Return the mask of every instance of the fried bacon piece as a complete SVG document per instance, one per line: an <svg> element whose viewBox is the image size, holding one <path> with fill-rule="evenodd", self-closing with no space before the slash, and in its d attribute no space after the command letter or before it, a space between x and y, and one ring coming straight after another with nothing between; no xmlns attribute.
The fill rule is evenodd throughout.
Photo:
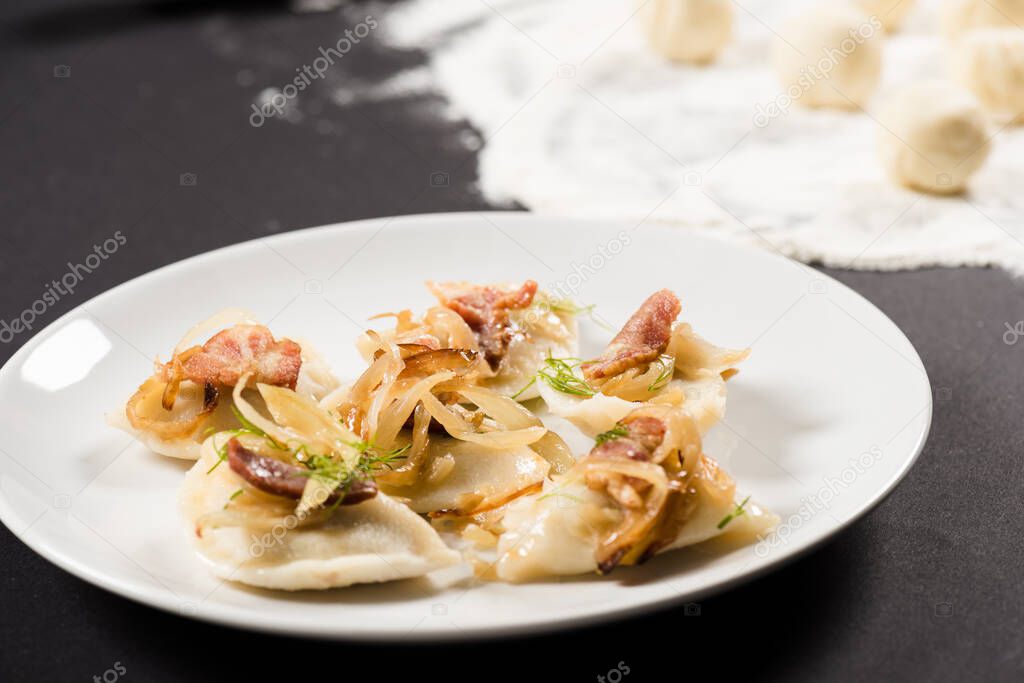
<svg viewBox="0 0 1024 683"><path fill-rule="evenodd" d="M288 339L276 340L268 328L258 325L237 325L217 333L201 347L196 347L182 352L181 358L173 360L167 367L180 365L181 377L197 383L234 386L245 373L254 373L250 381L275 385L294 389L302 362L300 345Z"/></svg>
<svg viewBox="0 0 1024 683"><path fill-rule="evenodd" d="M664 421L652 416L639 415L635 416L628 416L619 423L624 427L627 433L624 438L636 444L645 451L644 460L650 460L654 452L661 444L665 437L666 427ZM617 439L610 441L606 441L604 446L622 439Z"/></svg>
<svg viewBox="0 0 1024 683"><path fill-rule="evenodd" d="M231 469L254 487L269 494L298 500L302 497L306 484L309 480L308 472L302 468L246 449L237 438L233 438L227 443L228 463ZM323 504L332 504L340 500L342 505L352 505L374 497L379 492L376 484L373 480L355 479L347 486L336 491L326 498Z"/></svg>
<svg viewBox="0 0 1024 683"><path fill-rule="evenodd" d="M664 423L657 418L646 416L639 416L632 419L628 417L618 424L627 434L605 441L598 445L591 451L591 455L606 457L626 458L643 462L650 461L654 452L661 443L664 438L666 430Z"/></svg>
<svg viewBox="0 0 1024 683"><path fill-rule="evenodd" d="M443 306L455 312L466 322L477 338L481 350L491 369L496 369L506 352L516 332L509 318L509 310L526 308L532 304L538 285L534 280L526 280L520 288L510 291L491 286L480 286L463 283L427 283L430 288Z"/></svg>
<svg viewBox="0 0 1024 683"><path fill-rule="evenodd" d="M630 318L597 360L582 364L581 368L585 377L589 381L604 379L618 375L627 370L656 360L665 350L671 338L672 325L681 310L680 302L672 291L664 289L651 295Z"/></svg>
<svg viewBox="0 0 1024 683"><path fill-rule="evenodd" d="M606 441L596 446L588 456L592 459L626 459L641 462L650 462L654 452L663 440L666 430L664 423L653 417L641 416L631 419L628 416L619 424L627 434ZM630 477L625 477L612 473L589 473L586 480L590 488L603 489L622 506L628 508L639 508L643 504L642 495L649 487L648 482Z"/></svg>

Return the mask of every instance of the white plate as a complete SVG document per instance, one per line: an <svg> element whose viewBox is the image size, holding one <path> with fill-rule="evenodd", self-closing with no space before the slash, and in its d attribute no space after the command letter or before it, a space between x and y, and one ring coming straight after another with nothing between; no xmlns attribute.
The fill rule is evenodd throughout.
<svg viewBox="0 0 1024 683"><path fill-rule="evenodd" d="M414 216L373 220L295 232L229 247L169 266L117 287L70 312L28 342L0 371L0 403L5 411L4 457L0 457L0 518L17 536L47 559L89 582L146 604L193 617L258 630L341 638L420 639L457 638L564 626L696 599L777 566L839 531L878 503L904 475L923 446L931 418L931 390L920 359L901 331L873 305L841 284L786 258L658 226L583 222L513 213ZM189 326L224 306L254 309L280 335L304 337L317 345L342 377L362 370L352 342L370 314L408 307L419 310L432 302L421 281L436 278L494 281L528 278L571 293L617 327L653 289L671 287L683 299L683 317L706 337L722 345L753 347L753 355L730 384L728 415L707 439L706 449L736 477L740 490L783 516L780 533L756 545L736 548L713 545L659 556L643 567L618 569L613 575L522 585L474 582L463 568L412 581L293 595L255 590L213 579L190 550L179 516L175 494L188 464L155 455L104 423L104 412L117 410ZM598 352L611 334L584 319L584 355Z"/></svg>

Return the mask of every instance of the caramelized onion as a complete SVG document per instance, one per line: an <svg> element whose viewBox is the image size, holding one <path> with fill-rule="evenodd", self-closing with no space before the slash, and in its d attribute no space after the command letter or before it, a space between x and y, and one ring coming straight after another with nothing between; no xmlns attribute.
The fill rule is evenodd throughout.
<svg viewBox="0 0 1024 683"><path fill-rule="evenodd" d="M420 343L396 342L401 354L403 360L416 355L429 352L435 350L430 346Z"/></svg>
<svg viewBox="0 0 1024 683"><path fill-rule="evenodd" d="M595 553L599 573L608 573L624 559L628 553L641 548L645 539L656 526L664 510L669 492L669 482L664 470L656 464L627 459L589 456L580 463L589 485L604 485L616 479L628 481L633 488L638 488L632 480L638 480L648 486L638 507L624 507L625 516L622 523L602 538Z"/></svg>
<svg viewBox="0 0 1024 683"><path fill-rule="evenodd" d="M369 439L376 432L380 414L386 406L390 398L391 389L404 365L401 356L401 352L395 344L384 341L379 335L372 331L368 334L377 341L384 353L379 360L386 361L379 386L375 389L369 406L365 411L365 433L364 438Z"/></svg>
<svg viewBox="0 0 1024 683"><path fill-rule="evenodd" d="M634 564L646 560L660 549L672 543L695 508L696 489L690 484L707 475L716 495L732 497L731 481L719 480L717 467L703 455L697 424L684 410L661 405L646 405L632 411L620 421L626 434L599 444L579 464L588 487L605 492L624 512L623 522L601 540L595 554L599 572L606 573L619 564Z"/></svg>
<svg viewBox="0 0 1024 683"><path fill-rule="evenodd" d="M671 356L663 355L645 366L630 368L621 373L606 380L597 380L592 383L605 395L614 396L629 401L650 401L658 391L663 388L672 377L674 372L675 359Z"/></svg>
<svg viewBox="0 0 1024 683"><path fill-rule="evenodd" d="M432 394L428 393L422 397L422 403L431 416L441 424L450 435L460 440L467 441L494 448L513 448L531 444L542 438L547 431L544 427L533 426L522 429L502 431L478 432L462 417L444 406Z"/></svg>
<svg viewBox="0 0 1024 683"><path fill-rule="evenodd" d="M428 433L431 422L431 417L422 404L418 404L415 409L413 415L412 441L404 462L398 467L391 470L386 470L377 475L376 479L385 484L393 486L408 486L415 483L428 454L427 448L429 443Z"/></svg>
<svg viewBox="0 0 1024 683"><path fill-rule="evenodd" d="M478 359L478 354L472 350L445 348L447 349L433 350L428 349L405 358L404 367L399 375L400 379L422 376L432 375L439 372L448 371L452 372L454 376L462 376L467 374L476 366Z"/></svg>
<svg viewBox="0 0 1024 683"><path fill-rule="evenodd" d="M475 404L507 429L517 430L543 426L541 420L529 410L514 400L487 388L472 386L467 386L459 389L458 393ZM531 444L531 448L551 464L553 473L560 474L569 470L575 463L575 459L562 438L554 432L548 431L545 435Z"/></svg>
<svg viewBox="0 0 1024 683"><path fill-rule="evenodd" d="M276 441L283 444L299 443L298 435L286 428L278 425L272 420L265 417L243 397L242 393L249 376L245 375L234 388L232 395L235 407L245 419Z"/></svg>
<svg viewBox="0 0 1024 683"><path fill-rule="evenodd" d="M288 389L271 385L259 384L258 389L266 404L268 410L277 424L286 428L300 444L313 448L315 452L334 453L340 456L348 468L354 467L359 457L359 452L353 445L359 439L312 400Z"/></svg>
<svg viewBox="0 0 1024 683"><path fill-rule="evenodd" d="M357 433L360 438L368 440L376 430L378 419L391 388L403 367L400 351L397 346L386 341L376 332L371 330L367 332L366 338L376 346L370 357L374 358L370 366L346 392L338 392L338 397L345 397L338 405L332 405L327 400L323 402L326 407L336 409L349 429Z"/></svg>
<svg viewBox="0 0 1024 683"><path fill-rule="evenodd" d="M192 436L200 429L207 418L216 408L218 397L216 389L209 385L198 385L191 382L183 383L175 393L177 400L170 411L164 408L163 400L166 390L166 384L156 377L151 377L142 384L126 405L125 413L128 420L135 429L147 432L167 440Z"/></svg>
<svg viewBox="0 0 1024 683"><path fill-rule="evenodd" d="M423 323L429 330L441 343L442 347L449 348L459 348L480 351L476 336L467 323L455 312L443 306L429 308L423 318Z"/></svg>
<svg viewBox="0 0 1024 683"><path fill-rule="evenodd" d="M175 357L168 363L169 367L167 371L168 376L161 399L161 404L164 409L170 411L173 407L179 392L180 384L183 378L183 370L179 358Z"/></svg>
<svg viewBox="0 0 1024 683"><path fill-rule="evenodd" d="M454 373L450 371L442 371L427 377L419 381L403 394L402 398L394 402L386 409L381 417L375 437L375 441L380 448L391 448L398 434L424 395L428 394L435 386L454 377Z"/></svg>
<svg viewBox="0 0 1024 683"><path fill-rule="evenodd" d="M706 372L726 375L750 355L750 349L731 349L715 346L695 333L690 325L685 323L678 323L673 327L672 336L665 353L674 356L676 368L683 377L689 379L696 379Z"/></svg>

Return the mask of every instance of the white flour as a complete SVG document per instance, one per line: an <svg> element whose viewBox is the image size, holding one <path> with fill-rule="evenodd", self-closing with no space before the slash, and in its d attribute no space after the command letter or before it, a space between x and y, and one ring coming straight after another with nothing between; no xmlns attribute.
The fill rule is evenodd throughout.
<svg viewBox="0 0 1024 683"><path fill-rule="evenodd" d="M540 213L666 222L693 229L704 229L778 250L802 260L863 269L896 269L940 265L997 265L1024 273L1024 129L994 126L994 151L965 197L937 198L898 188L886 179L875 155L878 126L868 114L791 109L761 128L753 123L757 104L766 105L782 93L767 58L783 19L807 5L807 0L743 0L737 5L735 39L713 66L698 68L669 64L647 49L630 0L413 0L383 16L385 39L400 47L428 49L433 77L455 111L477 127L486 141L480 155L480 188L487 198L499 202L515 200ZM946 77L946 55L935 31L934 2L921 1L909 17L904 32L887 37L883 85L867 111L874 111L887 91L924 76Z"/></svg>

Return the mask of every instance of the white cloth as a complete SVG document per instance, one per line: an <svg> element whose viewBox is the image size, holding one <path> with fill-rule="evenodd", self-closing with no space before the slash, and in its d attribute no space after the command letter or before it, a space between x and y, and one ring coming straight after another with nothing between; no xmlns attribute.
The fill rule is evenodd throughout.
<svg viewBox="0 0 1024 683"><path fill-rule="evenodd" d="M453 109L479 129L485 141L479 159L480 190L492 202L519 201L531 210L550 214L664 222L705 230L779 250L801 260L862 269L898 269L940 265L997 265L1024 273L1024 130L993 123L993 154L962 197L944 198L918 194L888 181L875 154L879 125L871 116L886 92L919 78L949 78L944 40L937 34L936 2L918 2L901 32L886 37L882 85L864 113L806 110L793 103L779 118L755 120L756 114L786 91L772 70L769 55L786 18L806 7L809 0L739 0L733 40L715 63L703 68L669 63L647 48L633 0L411 0L386 14L381 24L387 41L396 46L428 49L434 81Z"/></svg>

